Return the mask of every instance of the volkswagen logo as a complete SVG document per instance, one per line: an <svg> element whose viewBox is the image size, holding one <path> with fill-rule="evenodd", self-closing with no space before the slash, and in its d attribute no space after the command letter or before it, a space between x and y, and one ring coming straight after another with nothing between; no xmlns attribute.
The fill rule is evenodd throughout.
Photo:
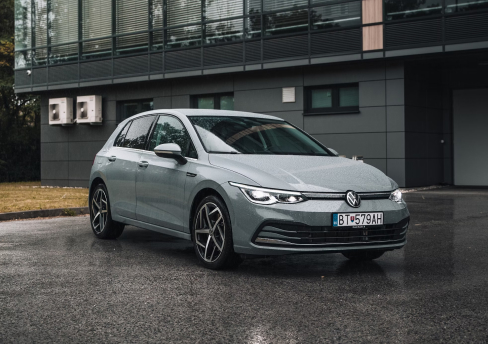
<svg viewBox="0 0 488 344"><path fill-rule="evenodd" d="M357 208L360 206L361 202L360 196L355 192L353 191L348 191L346 194L346 201L348 205L352 207Z"/></svg>

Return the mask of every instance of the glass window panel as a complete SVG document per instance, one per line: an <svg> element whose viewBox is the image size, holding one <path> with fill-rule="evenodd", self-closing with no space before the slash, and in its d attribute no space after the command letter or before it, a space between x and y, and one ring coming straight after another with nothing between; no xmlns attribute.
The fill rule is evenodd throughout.
<svg viewBox="0 0 488 344"><path fill-rule="evenodd" d="M23 68L30 67L31 65L31 52L32 51L29 50L25 51L15 52L15 68Z"/></svg>
<svg viewBox="0 0 488 344"><path fill-rule="evenodd" d="M21 49L30 48L32 43L31 8L31 0L15 0L15 17L14 21L15 29L15 49Z"/></svg>
<svg viewBox="0 0 488 344"><path fill-rule="evenodd" d="M123 34L141 31L148 30L148 4L147 0L116 0L116 34ZM126 54L147 51L148 47L148 34L137 34L127 36L117 37L116 40L117 54Z"/></svg>
<svg viewBox="0 0 488 344"><path fill-rule="evenodd" d="M34 0L34 11L33 15L34 29L34 35L35 37L34 42L36 47L47 46L47 19L48 15L47 10L47 0Z"/></svg>
<svg viewBox="0 0 488 344"><path fill-rule="evenodd" d="M342 27L361 24L361 6L360 2L346 2L348 3L343 3L326 6L317 7L312 9L311 17L312 25L312 29L320 29L338 27Z"/></svg>
<svg viewBox="0 0 488 344"><path fill-rule="evenodd" d="M247 18L246 18L245 22L246 26L245 30L246 34L246 38L257 38L261 37L262 23L261 16L252 16Z"/></svg>
<svg viewBox="0 0 488 344"><path fill-rule="evenodd" d="M47 64L47 60L48 54L47 56L48 49L46 48L39 48L32 51L32 62L33 66L40 66L45 65Z"/></svg>
<svg viewBox="0 0 488 344"><path fill-rule="evenodd" d="M261 13L261 0L246 0L246 13L250 15L254 14Z"/></svg>
<svg viewBox="0 0 488 344"><path fill-rule="evenodd" d="M174 28L166 30L165 45L168 49L201 45L201 25L193 25L193 26Z"/></svg>
<svg viewBox="0 0 488 344"><path fill-rule="evenodd" d="M243 16L243 4L242 0L205 0L205 20L211 21L216 20L221 20L227 18L234 17Z"/></svg>
<svg viewBox="0 0 488 344"><path fill-rule="evenodd" d="M50 31L51 45L78 41L78 0L51 0L49 20L51 26Z"/></svg>
<svg viewBox="0 0 488 344"><path fill-rule="evenodd" d="M101 40L96 40L84 42L82 44L82 59L89 59L106 57L111 56L112 48L112 39L103 39Z"/></svg>
<svg viewBox="0 0 488 344"><path fill-rule="evenodd" d="M263 0L263 5L264 11L268 12L269 11L277 11L289 8L293 8L299 6L305 6L308 4L308 0Z"/></svg>
<svg viewBox="0 0 488 344"><path fill-rule="evenodd" d="M205 25L206 29L205 36L206 34L206 43L211 43L228 42L232 41L241 40L243 35L243 19L235 19L219 22L209 23Z"/></svg>
<svg viewBox="0 0 488 344"><path fill-rule="evenodd" d="M133 120L133 121L126 135L124 140L123 147L138 149L144 149L146 138L149 133L149 130L156 116L148 116L140 118Z"/></svg>
<svg viewBox="0 0 488 344"><path fill-rule="evenodd" d="M355 107L359 106L359 90L357 86L352 86L354 87L344 87L339 89L339 106L342 107L350 107L355 106Z"/></svg>
<svg viewBox="0 0 488 344"><path fill-rule="evenodd" d="M114 146L119 146L117 147L123 146L123 145L125 138L126 135L129 128L132 123L133 122L128 122L123 129L119 134L116 139L114 143Z"/></svg>
<svg viewBox="0 0 488 344"><path fill-rule="evenodd" d="M112 35L112 2L105 0L81 0L81 4L82 8L81 12L82 16L81 20L82 38L86 39L104 37ZM106 44L100 42L99 40L97 44L89 44L85 47L90 51L94 51L92 49L106 50Z"/></svg>
<svg viewBox="0 0 488 344"><path fill-rule="evenodd" d="M201 22L201 15L202 17L201 8L201 2L194 0L167 0L167 26L169 27L181 25L188 25L188 24Z"/></svg>
<svg viewBox="0 0 488 344"><path fill-rule="evenodd" d="M311 90L311 104L312 108L325 108L332 107L332 89L313 89L315 90Z"/></svg>
<svg viewBox="0 0 488 344"><path fill-rule="evenodd" d="M51 64L76 61L78 60L78 44L76 43L72 44L51 47L49 62Z"/></svg>
<svg viewBox="0 0 488 344"><path fill-rule="evenodd" d="M151 13L151 17L152 29L162 29L164 24L163 19L163 0L153 0L152 3ZM152 45L151 50L159 50L163 48L163 30L152 31Z"/></svg>
<svg viewBox="0 0 488 344"><path fill-rule="evenodd" d="M274 35L292 33L304 31L308 30L308 9L300 9L302 10L297 10L279 13L265 15L265 29L266 35Z"/></svg>
<svg viewBox="0 0 488 344"><path fill-rule="evenodd" d="M488 0L446 0L446 13L459 12L475 10L488 8Z"/></svg>
<svg viewBox="0 0 488 344"><path fill-rule="evenodd" d="M164 35L163 30L157 30L159 31L154 31L150 34L152 35L151 50L155 51L160 50L162 50L164 46Z"/></svg>
<svg viewBox="0 0 488 344"><path fill-rule="evenodd" d="M153 102L151 101L145 101L141 103L141 112L149 111L153 110Z"/></svg>
<svg viewBox="0 0 488 344"><path fill-rule="evenodd" d="M386 17L386 20L395 20L429 15L436 14L440 14L442 10L442 0L424 0L420 1L416 0L408 0L404 1L392 0L384 0Z"/></svg>
<svg viewBox="0 0 488 344"><path fill-rule="evenodd" d="M142 33L138 34L118 37L116 39L116 51L117 55L130 54L144 52L148 52L148 33Z"/></svg>
<svg viewBox="0 0 488 344"><path fill-rule="evenodd" d="M234 110L234 97L231 95L227 95L229 96L221 96L220 99L220 109L223 110Z"/></svg>
<svg viewBox="0 0 488 344"><path fill-rule="evenodd" d="M215 107L214 100L214 96L209 96L211 97L198 97L197 102L197 108L200 109L214 109Z"/></svg>
<svg viewBox="0 0 488 344"><path fill-rule="evenodd" d="M148 29L148 4L147 0L116 0L116 34L122 34L143 31Z"/></svg>
<svg viewBox="0 0 488 344"><path fill-rule="evenodd" d="M121 112L117 114L117 118L119 122L142 112L153 110L153 102L149 100L139 101L141 100L131 101L122 103L119 108Z"/></svg>
<svg viewBox="0 0 488 344"><path fill-rule="evenodd" d="M171 143L175 143L179 145L182 151L182 156L193 158L197 158L195 149L194 148L190 137L184 125L176 118L169 116L160 116L154 130L153 131L148 146L148 151L153 151L155 147L161 144Z"/></svg>

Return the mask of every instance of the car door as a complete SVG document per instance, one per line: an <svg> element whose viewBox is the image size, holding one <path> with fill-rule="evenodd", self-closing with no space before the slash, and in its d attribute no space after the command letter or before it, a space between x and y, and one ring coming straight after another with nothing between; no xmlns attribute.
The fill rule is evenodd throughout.
<svg viewBox="0 0 488 344"><path fill-rule="evenodd" d="M136 190L135 186L138 163L142 150L146 144L147 136L156 116L152 115L137 118L127 124L123 129L106 155L108 160L105 171L112 212L122 217L136 219Z"/></svg>
<svg viewBox="0 0 488 344"><path fill-rule="evenodd" d="M137 206L137 220L180 231L184 231L185 226L184 211L185 206L184 191L186 176L189 164L181 165L175 159L158 157L153 151L156 146L166 143L176 143L181 147L183 155L189 158L197 158L195 149L188 133L182 122L176 117L169 115L160 115L154 127L147 146L147 150L141 154L141 160L138 166L136 184Z"/></svg>

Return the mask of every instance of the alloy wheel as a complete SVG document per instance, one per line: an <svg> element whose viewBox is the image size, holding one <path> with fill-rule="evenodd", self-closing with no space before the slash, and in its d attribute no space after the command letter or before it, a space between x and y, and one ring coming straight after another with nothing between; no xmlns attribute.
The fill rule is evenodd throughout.
<svg viewBox="0 0 488 344"><path fill-rule="evenodd" d="M92 224L93 228L96 233L101 233L104 229L106 227L108 215L108 207L107 196L103 189L97 189L92 199Z"/></svg>
<svg viewBox="0 0 488 344"><path fill-rule="evenodd" d="M207 202L201 207L194 222L194 227L195 243L197 244L197 248L200 255L206 262L215 262L223 252L225 240L225 224L222 212L217 205L211 202Z"/></svg>

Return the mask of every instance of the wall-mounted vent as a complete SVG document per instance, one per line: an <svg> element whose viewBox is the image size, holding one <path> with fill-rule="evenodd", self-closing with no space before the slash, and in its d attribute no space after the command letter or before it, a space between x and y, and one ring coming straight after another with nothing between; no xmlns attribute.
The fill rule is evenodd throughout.
<svg viewBox="0 0 488 344"><path fill-rule="evenodd" d="M76 112L76 122L80 124L86 123L94 125L102 123L102 96L90 95L92 96L81 96L77 97Z"/></svg>
<svg viewBox="0 0 488 344"><path fill-rule="evenodd" d="M49 99L49 125L73 125L73 98L55 98L53 99Z"/></svg>
<svg viewBox="0 0 488 344"><path fill-rule="evenodd" d="M296 101L295 98L295 87L284 87L286 88L282 88L282 102L285 103L293 103Z"/></svg>

